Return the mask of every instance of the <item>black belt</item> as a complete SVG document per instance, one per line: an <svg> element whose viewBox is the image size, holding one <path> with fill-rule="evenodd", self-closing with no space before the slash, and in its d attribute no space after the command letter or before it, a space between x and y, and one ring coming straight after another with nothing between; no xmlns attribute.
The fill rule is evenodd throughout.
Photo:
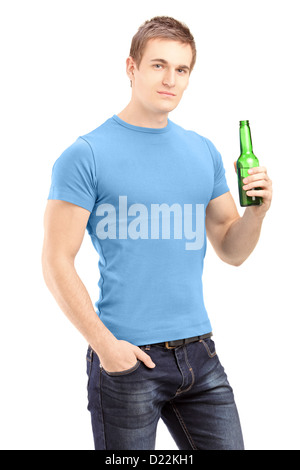
<svg viewBox="0 0 300 470"><path fill-rule="evenodd" d="M208 333L200 336L193 337L180 340L171 341L159 343L153 345L162 346L168 349L172 349L180 346L185 345L190 343L199 341L212 337L213 335L212 333Z"/></svg>

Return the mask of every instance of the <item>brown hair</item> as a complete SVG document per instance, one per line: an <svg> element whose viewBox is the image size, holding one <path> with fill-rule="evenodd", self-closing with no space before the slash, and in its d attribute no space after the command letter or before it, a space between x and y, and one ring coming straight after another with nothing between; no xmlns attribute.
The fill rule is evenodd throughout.
<svg viewBox="0 0 300 470"><path fill-rule="evenodd" d="M190 67L190 74L193 69L196 61L196 47L194 38L189 29L184 23L180 22L173 18L165 16L159 16L147 21L142 25L139 28L137 32L132 39L130 51L130 56L135 60L138 69L141 62L144 51L148 40L156 38L163 39L169 39L189 44L192 49L192 61Z"/></svg>

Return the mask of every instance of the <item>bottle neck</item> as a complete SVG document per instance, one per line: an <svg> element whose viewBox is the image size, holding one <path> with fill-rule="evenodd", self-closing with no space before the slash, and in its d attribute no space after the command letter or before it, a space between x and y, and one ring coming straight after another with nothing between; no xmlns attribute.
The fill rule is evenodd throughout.
<svg viewBox="0 0 300 470"><path fill-rule="evenodd" d="M241 154L253 153L252 142L250 128L248 123L241 123L240 126L240 142Z"/></svg>

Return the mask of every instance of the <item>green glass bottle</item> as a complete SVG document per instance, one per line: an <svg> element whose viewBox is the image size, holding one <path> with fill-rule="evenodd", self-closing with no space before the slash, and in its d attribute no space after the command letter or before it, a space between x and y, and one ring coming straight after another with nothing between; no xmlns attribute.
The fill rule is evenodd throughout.
<svg viewBox="0 0 300 470"><path fill-rule="evenodd" d="M243 179L249 176L248 171L251 168L259 166L259 162L256 156L254 155L252 147L251 131L250 130L249 121L247 120L245 121L240 121L240 142L241 154L237 161L237 169L238 181L240 204L242 207L246 207L256 205L261 205L262 201L261 197L248 196L243 188L244 184ZM259 187L254 189L260 189Z"/></svg>

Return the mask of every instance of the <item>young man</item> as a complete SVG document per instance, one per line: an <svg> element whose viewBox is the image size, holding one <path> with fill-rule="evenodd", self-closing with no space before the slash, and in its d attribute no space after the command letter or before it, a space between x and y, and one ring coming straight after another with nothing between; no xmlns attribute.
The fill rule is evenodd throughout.
<svg viewBox="0 0 300 470"><path fill-rule="evenodd" d="M53 167L52 182L45 215L45 235L43 251L43 270L46 283L64 312L90 344L87 357L89 407L96 449L154 449L157 424L162 417L180 449L243 449L243 439L233 394L211 338L211 325L204 305L201 279L206 246L206 234L220 258L227 263L238 266L249 256L258 241L263 219L270 205L272 195L271 182L264 167L256 168L244 184L250 194L264 197L260 207L248 207L240 218L227 184L221 156L210 141L194 132L185 130L168 119L168 114L178 105L187 86L197 56L193 36L185 25L169 17L156 17L142 25L134 37L126 66L132 89L132 99L125 109L88 134L80 137L58 158ZM99 256L100 282L100 296L95 310L87 291L74 267L74 261L83 239L86 228Z"/></svg>

